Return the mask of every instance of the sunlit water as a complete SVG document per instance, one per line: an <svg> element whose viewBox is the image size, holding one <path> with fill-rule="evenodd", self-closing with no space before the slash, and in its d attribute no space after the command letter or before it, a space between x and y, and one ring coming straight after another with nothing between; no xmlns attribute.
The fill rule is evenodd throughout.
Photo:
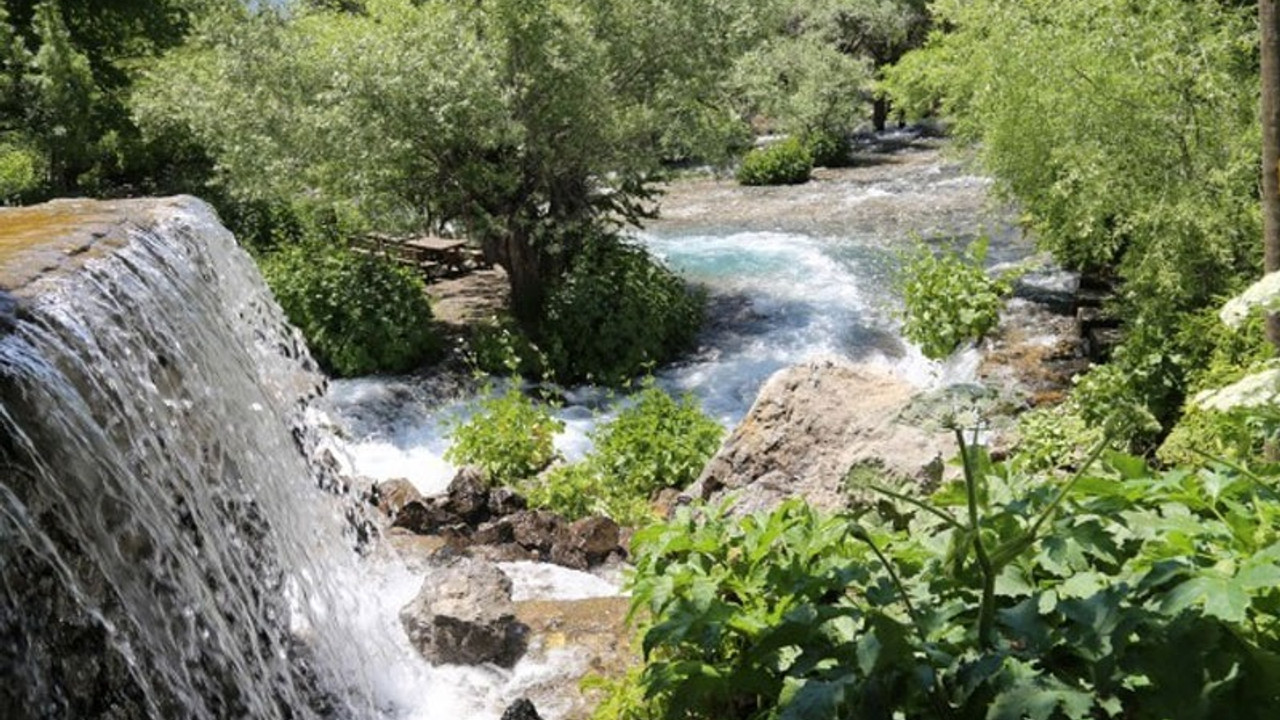
<svg viewBox="0 0 1280 720"><path fill-rule="evenodd" d="M672 392L695 394L705 411L729 428L743 417L768 376L787 366L818 359L841 358L881 367L923 388L971 379L978 361L976 352L963 352L943 363L930 361L900 336L900 300L891 288L902 252L918 237L933 242L964 242L980 232L993 235L990 263L1020 259L1028 251L1004 213L987 207L987 181L929 154L927 162L846 174L798 188L772 189L764 196L723 184L675 198L674 220L662 221L635 238L688 280L707 287L710 297L710 319L691 357L655 372L659 384ZM364 378L334 383L329 395L331 416L350 438L350 455L355 473L374 479L406 478L426 493L442 491L457 469L444 459L450 427L471 412L469 399L443 403L422 380L410 378ZM567 405L558 411L567 428L556 440L561 453L572 461L590 449L589 431L614 414L613 394L583 386L566 392Z"/></svg>

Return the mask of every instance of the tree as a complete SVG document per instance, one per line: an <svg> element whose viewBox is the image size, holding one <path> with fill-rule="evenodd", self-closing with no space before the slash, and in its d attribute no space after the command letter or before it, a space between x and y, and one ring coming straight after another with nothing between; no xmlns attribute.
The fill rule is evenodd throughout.
<svg viewBox="0 0 1280 720"><path fill-rule="evenodd" d="M299 7L290 14L250 13L229 20L173 53L149 73L134 108L151 133L177 128L194 136L217 161L219 185L238 201L286 201L347 208L383 229L465 231L481 240L488 257L509 272L515 314L527 327L538 318L547 289L591 237L643 219L651 180L664 153L683 152L717 133L703 131L717 112L728 114L714 94L732 61L704 49L694 51L706 64L688 64L674 46L751 14L724 13L724 7L746 10L746 0L679 2L599 0L485 0L471 4L437 0L367 0L362 14ZM712 40L727 53L750 41ZM690 18L708 21L694 33L685 24ZM754 20L741 35L755 37Z"/></svg>
<svg viewBox="0 0 1280 720"><path fill-rule="evenodd" d="M1269 273L1280 270L1280 17L1277 13L1276 0L1259 0L1258 12L1260 31L1261 83L1262 162L1261 171L1261 200L1263 220L1264 254L1264 272ZM1267 320L1267 335L1273 345L1280 349L1280 316L1270 313Z"/></svg>
<svg viewBox="0 0 1280 720"><path fill-rule="evenodd" d="M867 60L876 74L896 62L908 51L924 43L931 23L927 0L803 0L802 7L807 6L808 23L842 53ZM885 129L890 107L888 94L877 92L872 99L872 120L874 129L881 132Z"/></svg>
<svg viewBox="0 0 1280 720"><path fill-rule="evenodd" d="M0 132L6 133L5 145L32 155L42 169L44 194L115 192L120 186L143 184L156 170L161 158L144 146L124 104L139 67L156 54L183 41L193 16L234 0L142 0L134 3L111 0L3 0L0 40L4 45L0 62L6 67L5 98L0 104Z"/></svg>
<svg viewBox="0 0 1280 720"><path fill-rule="evenodd" d="M40 45L33 62L34 111L31 118L35 136L48 161L50 183L55 191L64 192L76 187L78 174L87 166L94 134L93 110L99 94L87 57L73 46L56 0L47 0L36 7L34 25Z"/></svg>
<svg viewBox="0 0 1280 720"><path fill-rule="evenodd" d="M1038 243L1066 265L1115 277L1120 283L1111 308L1127 328L1126 340L1113 354L1113 366L1090 374L1076 389L1102 409L1130 400L1148 406L1160 420L1168 422L1179 411L1190 375L1206 364L1212 341L1196 330L1195 317L1256 275L1260 259L1257 9L1217 0L947 0L931 6L938 28L922 50L910 53L886 73L886 84L900 106L919 112L941 110L957 137L974 142L975 154L1006 195L1018 201Z"/></svg>

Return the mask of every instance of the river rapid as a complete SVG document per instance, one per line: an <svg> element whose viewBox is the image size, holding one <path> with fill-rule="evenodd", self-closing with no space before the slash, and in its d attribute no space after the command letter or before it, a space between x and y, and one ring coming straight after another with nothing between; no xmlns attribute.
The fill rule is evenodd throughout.
<svg viewBox="0 0 1280 720"><path fill-rule="evenodd" d="M730 428L745 415L766 378L781 368L821 357L841 357L880 366L924 388L971 380L978 364L977 352L963 352L944 363L930 361L901 337L893 279L902 251L915 242L964 244L983 234L991 238L990 264L1017 261L1032 251L1016 227L1014 214L992 196L990 180L972 172L939 141L905 131L882 136L860 153L858 167L816 171L812 182L793 187L745 188L730 180L703 176L673 182L662 200L661 217L634 237L679 273L709 289L710 316L695 353L656 372L657 382L669 391L694 394L708 413ZM344 439L338 448L352 475L377 481L406 477L423 493L442 492L457 469L444 459L449 425L467 415L475 399L469 385L425 376L363 378L333 382L323 405L326 422ZM428 668L398 640L380 689L388 716L408 718L497 718L505 704L554 675L579 672L571 650L537 662L522 661L514 670ZM588 451L590 430L615 412L615 395L590 386L567 389L560 413L567 430L556 440L561 453L571 460ZM515 579L517 597L576 598L617 594L618 586L590 575L525 564L505 568ZM367 584L369 623L389 628L397 610L415 594L421 577L390 561ZM546 717L557 717L556 708L541 708Z"/></svg>
<svg viewBox="0 0 1280 720"><path fill-rule="evenodd" d="M991 238L990 264L1019 260L1031 251L1015 225L1013 212L992 197L990 180L967 170L962 157L952 157L942 143L901 130L882 137L857 167L815 171L814 180L799 186L748 188L726 179L702 177L674 182L661 200L661 218L636 234L635 239L688 279L709 289L709 319L694 354L655 373L660 385L670 391L697 395L705 411L729 428L744 416L767 377L781 368L820 357L842 357L883 367L925 388L971 378L977 354L963 353L945 363L931 362L901 336L893 280L900 254L916 241L962 245L983 234ZM457 469L443 459L449 423L466 414L472 397L435 377L376 377L333 382L328 398L331 416L347 438L354 474L375 479L407 478L425 493L441 492ZM556 442L570 460L589 449L588 431L611 414L612 395L590 386L569 389L560 413L568 428Z"/></svg>

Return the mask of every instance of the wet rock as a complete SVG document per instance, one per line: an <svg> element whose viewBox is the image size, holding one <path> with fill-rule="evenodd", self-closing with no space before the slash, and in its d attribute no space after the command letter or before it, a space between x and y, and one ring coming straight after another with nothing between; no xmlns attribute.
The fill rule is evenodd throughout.
<svg viewBox="0 0 1280 720"><path fill-rule="evenodd" d="M591 516L574 522L569 525L563 542L571 548L582 552L592 564L598 563L619 547L620 529L616 522L605 516Z"/></svg>
<svg viewBox="0 0 1280 720"><path fill-rule="evenodd" d="M387 517L396 517L403 508L412 502L423 502L423 496L411 482L402 478L396 478L379 483L373 486L370 496L370 502L374 505Z"/></svg>
<svg viewBox="0 0 1280 720"><path fill-rule="evenodd" d="M474 467L464 467L458 471L448 487L447 496L447 507L452 513L466 522L475 525L489 517L489 490L487 480L482 470Z"/></svg>
<svg viewBox="0 0 1280 720"><path fill-rule="evenodd" d="M505 667L511 667L524 652L526 628L515 620L511 580L497 566L485 561L461 557L427 576L417 597L401 610L400 620L413 646L432 664L473 665L492 662Z"/></svg>
<svg viewBox="0 0 1280 720"><path fill-rule="evenodd" d="M1013 296L1042 306L1054 313L1062 315L1071 315L1076 311L1077 298L1080 288L1080 274L1053 268L1043 268L1021 275L1014 284Z"/></svg>
<svg viewBox="0 0 1280 720"><path fill-rule="evenodd" d="M548 557L553 546L562 539L566 522L560 515L544 510L529 510L510 516L514 541L527 549L536 551Z"/></svg>
<svg viewBox="0 0 1280 720"><path fill-rule="evenodd" d="M542 720L533 702L526 698L521 698L509 706L501 716L501 720Z"/></svg>
<svg viewBox="0 0 1280 720"><path fill-rule="evenodd" d="M443 507L435 499L411 500L396 512L391 527L403 528L412 532L425 535L438 533L441 528L457 524L459 520L458 516Z"/></svg>
<svg viewBox="0 0 1280 720"><path fill-rule="evenodd" d="M629 597L615 596L572 600L525 600L516 602L516 617L529 628L528 660L545 668L535 685L523 687L521 692L548 716L570 720L586 720L602 700L600 688L582 688L581 678L589 674L605 677L621 677L640 660L639 647L632 647L632 632L628 621ZM563 652L572 647L573 653Z"/></svg>
<svg viewBox="0 0 1280 720"><path fill-rule="evenodd" d="M512 514L527 509L527 503L524 497L512 489L505 487L496 487L489 490L488 501L488 506L490 514L495 517L500 517Z"/></svg>
<svg viewBox="0 0 1280 720"><path fill-rule="evenodd" d="M0 290L0 335L6 334L15 328L17 324L17 311L18 307L16 299L4 291Z"/></svg>
<svg viewBox="0 0 1280 720"><path fill-rule="evenodd" d="M750 411L720 449L687 494L715 502L732 493L734 511L743 513L775 507L788 497L801 497L822 510L846 508L859 493L851 494L844 481L850 469L860 464L880 467L884 482L892 484L927 485L934 481L939 460L956 453L950 434L912 426L899 420L902 411L918 392L913 386L878 369L826 360L780 370L766 382Z"/></svg>

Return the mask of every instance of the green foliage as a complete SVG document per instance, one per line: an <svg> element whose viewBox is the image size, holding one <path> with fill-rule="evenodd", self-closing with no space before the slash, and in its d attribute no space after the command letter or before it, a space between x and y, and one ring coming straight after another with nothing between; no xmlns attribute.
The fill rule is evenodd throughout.
<svg viewBox="0 0 1280 720"><path fill-rule="evenodd" d="M431 326L431 311L421 279L412 271L371 256L355 254L339 246L313 242L288 246L261 258L262 274L292 323L301 330L316 360L327 370L343 377L378 372L401 372L413 369L439 352L439 343Z"/></svg>
<svg viewBox="0 0 1280 720"><path fill-rule="evenodd" d="M511 318L506 316L497 316L475 326L467 342L467 360L478 373L499 376L503 375L529 377L537 377L543 374L547 364L546 359L539 348L534 344Z"/></svg>
<svg viewBox="0 0 1280 720"><path fill-rule="evenodd" d="M808 147L800 138L792 137L773 144L767 147L754 149L744 157L736 173L736 180L743 185L765 185L798 184L807 182L813 166L813 158Z"/></svg>
<svg viewBox="0 0 1280 720"><path fill-rule="evenodd" d="M1202 462L1206 454L1238 462L1261 461L1268 442L1274 442L1277 426L1276 420L1257 412L1231 412L1202 408L1192 399L1185 404L1181 415L1157 450L1157 458L1168 463L1192 464ZM1266 340L1261 313L1255 313L1239 328L1229 328L1220 323L1216 313L1207 310L1197 318L1198 322L1187 323L1184 331L1188 338L1187 344L1195 343L1204 347L1195 356L1209 358L1188 373L1189 394L1194 398L1200 393L1226 387L1272 366L1276 349Z"/></svg>
<svg viewBox="0 0 1280 720"><path fill-rule="evenodd" d="M849 162L849 144L844 134L828 131L814 131L805 136L804 141L815 166L834 168L846 166Z"/></svg>
<svg viewBox="0 0 1280 720"><path fill-rule="evenodd" d="M514 386L501 395L487 393L469 419L452 429L450 446L445 455L446 459L456 464L479 466L485 473L491 483L510 485L531 477L548 466L555 458L554 437L564 429L564 423L553 417L545 405L537 404Z"/></svg>
<svg viewBox="0 0 1280 720"><path fill-rule="evenodd" d="M1076 468L1083 462L1089 449L1102 440L1103 432L1101 425L1086 423L1074 401L1070 401L1050 408L1038 408L1021 414L1017 419L1016 434L1017 442L1011 462L1021 471L1033 473L1062 468Z"/></svg>
<svg viewBox="0 0 1280 720"><path fill-rule="evenodd" d="M15 146L0 142L0 204L6 203L30 193L40 185L42 173L40 162L41 158L37 153L25 147Z"/></svg>
<svg viewBox="0 0 1280 720"><path fill-rule="evenodd" d="M946 249L938 254L923 245L907 256L898 277L897 285L904 298L903 332L905 337L919 345L926 356L935 359L945 358L966 342L979 340L998 323L1002 298L1010 289L1007 279L989 277L983 266L989 240L983 238L972 243L963 255Z"/></svg>
<svg viewBox="0 0 1280 720"><path fill-rule="evenodd" d="M645 696L616 690L611 697L621 716L726 719L876 717L1098 718L1113 717L1164 718L1269 717L1280 700L1280 500L1275 489L1280 467L1258 475L1222 466L1154 473L1138 458L1115 454L1065 480L1023 475L971 448L965 450L966 480L942 489L927 503L890 493L913 513L902 528L870 517L823 516L795 500L770 513L731 519L716 511L684 511L673 521L636 533L633 612L645 617L642 633L646 665L637 683Z"/></svg>
<svg viewBox="0 0 1280 720"><path fill-rule="evenodd" d="M861 117L870 77L869 65L860 58L841 51L837 45L815 33L804 33L797 35L779 35L742 56L735 67L735 96L744 116L760 118L780 131L795 135L812 133L845 134L855 129Z"/></svg>
<svg viewBox="0 0 1280 720"><path fill-rule="evenodd" d="M596 513L607 515L623 525L644 526L655 518L650 502L655 492L664 488L683 488L694 481L719 445L724 429L701 411L695 398L687 395L677 400L656 386L648 385L616 417L592 431L593 450L580 463L558 467L527 487L526 493L532 505L546 507L573 519Z"/></svg>
<svg viewBox="0 0 1280 720"><path fill-rule="evenodd" d="M1258 73L1256 9L1248 4L1200 0L1173 3L1160 0L985 0L949 1L932 5L937 28L924 49L909 54L886 74L886 86L899 104L920 111L941 109L955 134L973 142L977 157L1005 193L1019 202L1039 243L1066 265L1081 268L1113 267L1122 282L1114 309L1129 331L1115 376L1097 379L1099 403L1118 390L1126 401L1149 402L1149 412L1166 425L1177 415L1190 373L1203 358L1186 352L1184 322L1258 271L1261 249L1257 183L1260 143L1257 104Z"/></svg>
<svg viewBox="0 0 1280 720"><path fill-rule="evenodd" d="M705 298L702 292L689 289L683 281L639 247L613 237L599 237L587 244L549 295L540 327L540 340L555 378L562 382L590 381L617 386L651 367L672 358L689 347L701 326Z"/></svg>

